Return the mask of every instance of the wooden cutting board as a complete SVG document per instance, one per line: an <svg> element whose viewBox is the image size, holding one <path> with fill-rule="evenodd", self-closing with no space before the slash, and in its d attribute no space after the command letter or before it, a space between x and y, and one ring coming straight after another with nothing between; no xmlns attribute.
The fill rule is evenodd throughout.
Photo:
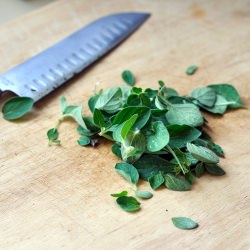
<svg viewBox="0 0 250 250"><path fill-rule="evenodd" d="M96 148L83 148L77 145L76 125L70 121L64 122L60 128L61 146L47 146L46 130L54 126L60 113L59 98L63 93L71 104L85 103L84 114L89 114L86 103L93 92L94 85L98 82L102 88L122 84L120 73L125 69L130 69L136 74L138 86L157 88L157 80L163 80L171 87L178 89L181 94L187 94L191 89L208 84L230 82L238 89L246 105L250 107L250 28L250 0L232 1L225 0L195 1L159 1L131 0L123 1L111 0L107 1L97 0L66 0L56 2L48 6L0 27L0 73L10 68L58 41L79 28L100 17L111 13L129 11L143 11L152 13L151 18L134 34L121 45L100 61L66 85L36 104L34 111L21 121L15 122L8 122L0 118L0 249L109 249L250 249L250 200L249 196L250 152L250 117L249 110L245 109L231 111L223 116L208 116L210 132L214 140L224 148L227 157L220 162L227 173L224 177L212 177L207 175L197 180L191 192L174 192L163 188L155 192L151 200L143 201L141 211L137 213L126 213L119 209L110 194L128 189L130 185L114 171L114 165L118 160L110 151L111 144L104 141ZM170 219L175 216L187 216L197 221L200 226L196 230L188 231L179 230L173 226ZM194 64L200 65L196 75L190 76L185 75L186 67ZM140 183L140 188L150 190L147 183Z"/></svg>

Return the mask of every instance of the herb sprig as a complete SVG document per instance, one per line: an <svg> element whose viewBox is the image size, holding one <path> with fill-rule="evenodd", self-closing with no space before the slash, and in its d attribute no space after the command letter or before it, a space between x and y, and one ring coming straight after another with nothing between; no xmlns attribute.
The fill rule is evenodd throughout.
<svg viewBox="0 0 250 250"><path fill-rule="evenodd" d="M219 157L224 157L223 149L212 141L210 136L206 133L205 126L207 122L201 111L222 115L228 110L244 107L237 91L232 85L225 83L196 88L188 95L182 96L174 89L168 87L163 81L159 81L159 89L148 88L144 90L135 86L135 77L129 70L122 72L122 78L129 86L113 87L104 91L100 91L89 99L88 104L93 116L89 117L82 116L82 106L68 106L65 98L61 97L62 114L55 127L49 130L47 134L50 143L60 144L58 129L59 125L65 117L72 117L79 125L77 130L81 136L78 142L81 146L90 145L95 145L99 137L103 137L113 142L112 151L121 161L115 165L115 170L130 183L135 196L142 199L149 199L154 195L150 192L137 189L139 178L148 181L153 191L164 185L168 189L178 191L189 191L197 178L201 177L205 173L218 176L224 175L225 171L219 166ZM141 204L134 196L129 196L127 191L111 195L117 198L116 202L124 211L136 211L141 208ZM187 229L196 228L198 224L187 218L173 218L173 223L180 228ZM192 74L197 68L193 66L187 73Z"/></svg>

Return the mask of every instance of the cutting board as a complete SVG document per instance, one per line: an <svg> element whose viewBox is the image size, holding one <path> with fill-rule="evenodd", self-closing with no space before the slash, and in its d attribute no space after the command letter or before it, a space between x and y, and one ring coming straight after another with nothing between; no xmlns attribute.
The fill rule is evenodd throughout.
<svg viewBox="0 0 250 250"><path fill-rule="evenodd" d="M227 174L222 177L205 176L196 180L192 190L188 192L175 192L163 188L153 193L154 197L147 201L142 201L142 208L140 212L134 213L123 212L116 204L115 199L109 194L129 189L129 184L113 170L118 159L111 153L111 143L103 140L97 148L81 147L75 142L78 138L75 122L67 120L60 127L61 146L47 146L46 131L54 126L60 114L59 96L64 95L70 104L84 104L84 114L88 115L87 100L93 93L94 86L98 82L100 89L122 84L121 73L126 68L134 72L137 80L137 86L156 88L158 80L163 80L171 87L175 88L182 94L186 94L195 87L224 82L232 83L238 90L246 106L250 107L250 28L250 0L232 1L225 0L195 1L159 1L131 0L127 1L77 0L56 2L25 16L0 26L0 73L1 73L53 44L69 34L99 17L112 13L128 11L144 11L152 14L149 20L133 35L108 55L79 76L36 104L34 110L20 121L10 122L0 119L0 249L109 249L250 249L250 219L249 176L250 152L249 147L250 115L248 109L230 111L222 117L207 115L209 130L215 142L223 147L226 157L220 161ZM184 231L176 228L172 225L171 218L177 216L192 217L200 226L196 230ZM199 65L199 70L192 76L185 75L185 69L192 64ZM138 185L142 189L150 190L148 183L142 182Z"/></svg>

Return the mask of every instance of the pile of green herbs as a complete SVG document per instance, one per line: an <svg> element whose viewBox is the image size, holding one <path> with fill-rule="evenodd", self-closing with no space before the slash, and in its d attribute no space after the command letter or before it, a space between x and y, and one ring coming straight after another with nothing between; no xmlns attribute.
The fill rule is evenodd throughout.
<svg viewBox="0 0 250 250"><path fill-rule="evenodd" d="M129 70L122 72L122 79L128 84L120 87L112 87L94 94L87 102L93 116L82 116L82 106L68 106L65 97L61 97L62 114L58 121L56 126L47 132L49 143L60 144L58 129L60 123L66 117L72 117L79 125L77 129L80 135L78 142L80 146L97 145L101 136L113 142L112 151L121 161L115 165L115 170L129 182L136 197L148 199L153 196L151 192L137 189L139 179L147 180L154 191L164 184L167 189L178 191L185 191L190 190L195 181L196 177L199 178L206 172L211 175L220 176L225 174L224 170L219 166L219 157L224 157L224 153L221 147L212 141L206 130L209 122L203 117L202 110L213 114L222 115L228 110L243 107L239 94L233 86L225 83L205 86L194 89L188 95L182 96L174 89L167 86L163 81L159 81L159 87L156 89L135 87L135 77ZM141 204L134 196L128 196L128 191L119 192L111 195L117 198L117 203L124 211L135 211L140 209Z"/></svg>

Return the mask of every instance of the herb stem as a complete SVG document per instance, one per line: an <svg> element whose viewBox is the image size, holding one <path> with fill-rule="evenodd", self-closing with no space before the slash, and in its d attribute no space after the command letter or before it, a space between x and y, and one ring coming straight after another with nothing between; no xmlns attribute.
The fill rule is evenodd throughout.
<svg viewBox="0 0 250 250"><path fill-rule="evenodd" d="M175 153L169 145L166 146L166 147L171 154L172 154L175 159L177 163L181 169L184 175L185 173L185 171L183 167Z"/></svg>

